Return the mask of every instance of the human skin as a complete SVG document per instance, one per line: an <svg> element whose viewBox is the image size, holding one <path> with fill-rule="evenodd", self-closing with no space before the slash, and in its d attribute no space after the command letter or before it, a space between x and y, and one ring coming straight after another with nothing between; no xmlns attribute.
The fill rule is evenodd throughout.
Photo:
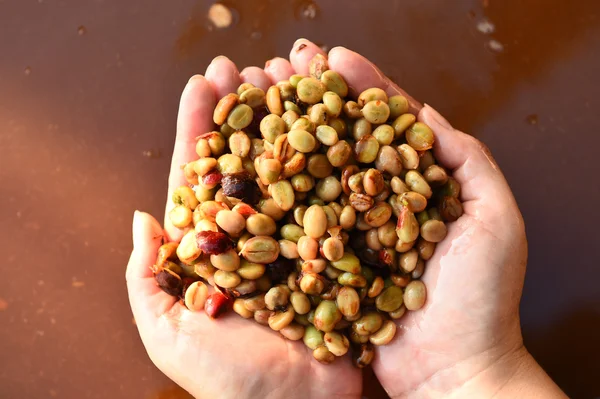
<svg viewBox="0 0 600 399"><path fill-rule="evenodd" d="M354 96L369 87L380 87L390 95L401 94L409 97L412 111L435 131L434 155L441 164L450 169L461 186L464 215L448 227L448 237L438 245L433 258L429 260L423 278L428 290L428 301L420 311L409 312L398 321L398 335L389 345L378 347L373 366L376 376L391 397L565 397L523 347L518 310L527 259L527 243L523 220L509 186L487 148L478 140L456 130L430 106L422 106L388 79L369 60L347 49L338 47L328 52L329 66L344 76ZM191 312L156 286L150 270L163 239L180 241L182 233L165 218L165 230L150 214L135 212L133 226L134 247L127 271L127 281L131 305L141 337L150 357L159 369L197 398L357 398L361 396L362 382L360 371L352 366L347 356L327 366L316 362L302 342L291 342L264 327L230 314L214 322L202 312ZM239 73L235 65L225 57L215 57L204 76L196 75L186 84L181 100L170 176L166 215L171 208L170 193L186 182L179 166L195 159L195 137L213 129L212 112L218 98L235 91L241 82L250 82L263 89L295 73L308 74L308 61L317 53L326 55L319 47L301 38L293 46L289 61L279 58L268 61L264 69L250 67Z"/></svg>

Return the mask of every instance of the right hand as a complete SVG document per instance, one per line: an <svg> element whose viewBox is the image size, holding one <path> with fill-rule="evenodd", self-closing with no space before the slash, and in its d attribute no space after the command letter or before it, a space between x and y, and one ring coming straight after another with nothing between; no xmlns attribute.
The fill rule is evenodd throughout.
<svg viewBox="0 0 600 399"><path fill-rule="evenodd" d="M390 344L378 348L372 368L390 397L435 397L439 396L470 397L486 397L515 388L508 383L523 376L522 370L537 370L523 378L530 387L538 385L554 388L544 394L563 397L560 391L545 374L524 348L520 329L519 308L527 259L527 243L523 219L509 186L486 146L471 136L456 130L436 111L427 104L423 107L381 73L377 67L360 55L339 46L328 53L329 67L342 75L356 96L365 88L376 87L384 89L389 96L400 94L407 96L413 112L418 115L418 120L428 124L435 134L434 154L439 163L449 169L460 184L464 213L456 222L449 224L448 235L437 247L433 257L427 263L423 279L428 291L428 299L423 309L407 313L398 323L397 335ZM298 69L300 51L304 60L316 53L322 53L318 47L307 41L295 44L291 54L292 64Z"/></svg>

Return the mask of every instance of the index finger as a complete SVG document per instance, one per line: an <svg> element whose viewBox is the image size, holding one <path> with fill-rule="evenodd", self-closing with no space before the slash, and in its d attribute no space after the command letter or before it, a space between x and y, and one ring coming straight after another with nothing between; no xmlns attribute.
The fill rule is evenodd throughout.
<svg viewBox="0 0 600 399"><path fill-rule="evenodd" d="M181 97L177 123L177 130L169 178L169 188L164 223L166 232L170 240L179 241L183 235L182 231L171 224L168 214L174 205L171 199L173 191L179 186L188 184L180 167L198 158L195 150L196 144L196 137L204 133L209 132L214 129L213 113L216 103L215 93L209 81L201 75L195 75L189 81L184 89Z"/></svg>

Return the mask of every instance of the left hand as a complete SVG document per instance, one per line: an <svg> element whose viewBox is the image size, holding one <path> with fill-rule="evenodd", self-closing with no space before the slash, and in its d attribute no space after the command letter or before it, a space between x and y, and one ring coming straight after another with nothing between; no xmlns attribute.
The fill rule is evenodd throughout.
<svg viewBox="0 0 600 399"><path fill-rule="evenodd" d="M362 380L360 371L352 366L349 355L338 359L332 364L324 365L313 359L312 352L300 341L289 341L267 327L242 319L232 312L214 321L203 312L192 312L157 286L150 269L156 259L158 249L165 237L170 241L179 241L182 233L165 218L165 232L153 217L146 213L136 212L133 221L133 250L127 269L127 284L131 306L141 338L151 359L160 370L197 398L359 398L361 393ZM176 139L169 180L169 190L166 215L170 209L172 189L187 183L179 166L196 159L194 138L213 129L212 115L217 99L230 92L235 92L241 82L249 82L266 90L270 85L287 78L294 73L307 73L307 64L312 56L306 51L301 62L296 57L294 66L287 61L279 58L269 61L264 70L255 67L247 68L240 74L234 64L225 57L217 57L208 68L204 76L197 75L190 79L182 95L178 118Z"/></svg>

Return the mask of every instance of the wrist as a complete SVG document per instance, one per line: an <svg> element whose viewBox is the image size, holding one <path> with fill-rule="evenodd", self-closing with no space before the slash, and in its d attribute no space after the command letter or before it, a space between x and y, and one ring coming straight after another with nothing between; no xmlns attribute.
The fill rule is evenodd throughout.
<svg viewBox="0 0 600 399"><path fill-rule="evenodd" d="M491 398L547 398L562 398L566 397L559 387L554 383L523 345L517 349L500 358L487 368L478 373L468 380L458 389L451 393L449 397L461 398L466 397Z"/></svg>
<svg viewBox="0 0 600 399"><path fill-rule="evenodd" d="M391 395L393 399L423 398L493 398L498 399L511 398L540 398L549 399L566 397L535 360L522 344L507 350L493 349L455 364L436 373L424 383L409 391L401 394Z"/></svg>

